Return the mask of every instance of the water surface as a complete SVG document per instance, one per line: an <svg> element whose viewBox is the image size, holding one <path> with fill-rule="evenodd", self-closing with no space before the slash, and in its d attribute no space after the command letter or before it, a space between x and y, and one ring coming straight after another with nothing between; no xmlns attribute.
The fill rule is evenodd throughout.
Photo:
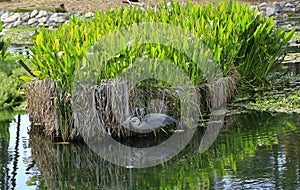
<svg viewBox="0 0 300 190"><path fill-rule="evenodd" d="M66 144L59 144L48 141L32 134L28 141L27 129L30 125L27 116L15 117L15 121L11 122L8 126L10 137L1 132L1 164L2 170L1 179L1 189L46 189L45 185L50 189L300 189L300 122L299 115L272 114L255 112L226 117L226 124L212 146L202 154L198 153L199 144L206 128L199 128L189 145L178 155L161 165L142 169L136 169L120 167L105 161L89 149L86 145L74 143Z"/></svg>

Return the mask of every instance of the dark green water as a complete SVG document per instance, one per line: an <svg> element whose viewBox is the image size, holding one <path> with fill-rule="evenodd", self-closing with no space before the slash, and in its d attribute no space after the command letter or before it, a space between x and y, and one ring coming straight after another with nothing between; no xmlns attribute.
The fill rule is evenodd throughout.
<svg viewBox="0 0 300 190"><path fill-rule="evenodd" d="M0 159L1 173L0 189L4 190L9 189L25 190L30 189L76 189L300 189L300 120L299 115L273 115L266 113L253 112L226 117L226 123L216 140L210 148L202 154L198 153L198 147L205 130L204 128L198 130L189 144L182 152L164 164L153 167L141 169L136 169L120 167L105 161L92 152L87 146L80 144L56 144L32 135L28 136L27 129L30 125L27 116L15 117L14 121L1 121L0 133L1 151Z"/></svg>

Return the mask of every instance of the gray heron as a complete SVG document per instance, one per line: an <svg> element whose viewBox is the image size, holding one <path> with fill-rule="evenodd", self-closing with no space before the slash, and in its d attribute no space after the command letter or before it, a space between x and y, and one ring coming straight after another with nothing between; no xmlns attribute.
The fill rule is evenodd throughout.
<svg viewBox="0 0 300 190"><path fill-rule="evenodd" d="M177 123L179 121L178 120L174 118L164 114L158 113L152 113L144 116L141 120L137 117L132 116L127 119L124 124L125 124L126 128L135 132L140 132L144 133L154 131L155 129L169 125L173 123Z"/></svg>

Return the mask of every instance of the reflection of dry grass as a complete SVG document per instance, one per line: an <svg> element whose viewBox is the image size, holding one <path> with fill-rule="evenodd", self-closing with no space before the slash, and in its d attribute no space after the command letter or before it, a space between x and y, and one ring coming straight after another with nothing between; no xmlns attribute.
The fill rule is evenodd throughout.
<svg viewBox="0 0 300 190"><path fill-rule="evenodd" d="M1 2L0 0L0 5L1 9L5 9L12 10L17 8L30 9L39 9L58 8L62 2L64 4L67 11L80 12L92 11L99 10L105 10L110 7L113 8L121 6L130 6L121 0L90 0L86 1L82 0L10 0L12 1L7 1ZM162 0L139 0L139 2L143 2L146 5L155 6L153 5L157 4L164 1ZM239 2L249 2L252 4L256 4L264 2L273 2L277 0L243 0ZM209 2L214 2L217 0L192 0L192 2L204 3ZM179 1L184 2L186 1L180 0L175 0L173 1ZM285 0L288 1L293 1L291 0Z"/></svg>

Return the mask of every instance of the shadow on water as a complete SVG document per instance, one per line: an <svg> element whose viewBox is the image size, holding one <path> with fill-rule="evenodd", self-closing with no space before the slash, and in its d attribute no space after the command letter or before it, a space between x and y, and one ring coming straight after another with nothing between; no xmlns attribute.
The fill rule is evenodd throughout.
<svg viewBox="0 0 300 190"><path fill-rule="evenodd" d="M43 175L45 182L50 189L164 189L232 189L236 188L249 189L258 189L262 188L275 189L295 189L300 188L299 174L300 166L300 120L297 115L274 115L256 112L227 117L227 123L212 146L202 154L198 153L198 148L205 129L203 128L198 130L189 144L182 152L170 160L161 165L142 169L136 169L120 167L105 161L89 149L86 145L78 144L55 144L32 134L30 137L30 146L32 149L32 154Z"/></svg>

